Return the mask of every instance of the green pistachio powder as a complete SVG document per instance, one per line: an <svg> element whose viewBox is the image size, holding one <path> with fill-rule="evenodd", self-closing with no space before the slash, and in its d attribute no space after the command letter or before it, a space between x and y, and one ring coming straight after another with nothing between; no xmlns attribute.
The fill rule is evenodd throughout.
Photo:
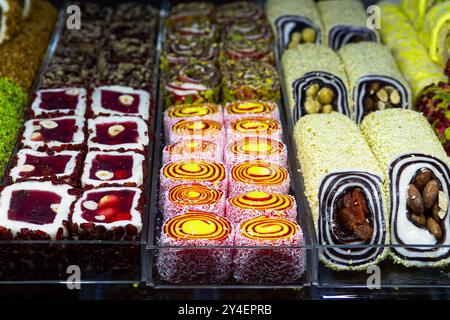
<svg viewBox="0 0 450 320"><path fill-rule="evenodd" d="M0 78L0 177L2 177L5 169L15 145L19 131L22 128L24 116L24 109L27 99L27 94L9 78Z"/></svg>

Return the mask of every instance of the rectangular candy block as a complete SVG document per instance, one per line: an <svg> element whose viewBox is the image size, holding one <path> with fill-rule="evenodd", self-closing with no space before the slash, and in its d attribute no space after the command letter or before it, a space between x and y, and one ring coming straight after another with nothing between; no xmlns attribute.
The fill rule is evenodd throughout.
<svg viewBox="0 0 450 320"><path fill-rule="evenodd" d="M198 139L186 139L164 147L163 152L163 164L165 164L185 159L200 159L221 162L223 161L223 149L215 143L209 141Z"/></svg>
<svg viewBox="0 0 450 320"><path fill-rule="evenodd" d="M102 86L94 88L92 95L91 111L95 117L98 116L107 116L116 115L120 116L124 115L129 116L139 116L145 120L149 120L150 106L150 95L148 91L134 89L129 87L121 86Z"/></svg>
<svg viewBox="0 0 450 320"><path fill-rule="evenodd" d="M142 119L138 117L126 116L113 116L109 117L96 117L98 118L88 120L88 134L89 132L88 147L89 151L99 150L102 151L132 151L143 152L149 143L148 128L147 123Z"/></svg>
<svg viewBox="0 0 450 320"><path fill-rule="evenodd" d="M306 252L304 248L293 248L304 245L303 235L301 230L295 220L261 215L243 222L237 227L234 245L237 247L233 259L233 274L235 279L239 282L250 284L290 284L297 280L304 274L306 261ZM239 248L239 246L252 247L270 247L257 249Z"/></svg>
<svg viewBox="0 0 450 320"><path fill-rule="evenodd" d="M137 188L121 187L109 187L85 191L81 197L77 201L73 210L71 221L71 230L74 238L81 240L95 239L116 240L133 240L139 237L142 229L143 204L144 198L141 190Z"/></svg>
<svg viewBox="0 0 450 320"><path fill-rule="evenodd" d="M199 184L192 183L190 184L181 184L175 186L163 194L163 202L161 206L163 209L163 213L164 219L169 219L174 216L179 215L189 210L204 211L213 213L221 216L225 216L225 202L226 194L220 189L206 186Z"/></svg>
<svg viewBox="0 0 450 320"><path fill-rule="evenodd" d="M288 171L278 164L266 162L261 160L253 160L238 163L231 168L229 182L229 197L231 197L247 193L253 191L262 191L268 193L280 193L288 194L290 187L290 179Z"/></svg>
<svg viewBox="0 0 450 320"><path fill-rule="evenodd" d="M17 154L14 160L14 164L8 175L12 182L36 180L37 181L61 181L73 185L77 185L82 163L83 153L76 151L66 151L46 153L28 149L22 149Z"/></svg>
<svg viewBox="0 0 450 320"><path fill-rule="evenodd" d="M10 238L28 240L61 240L68 237L68 230L69 216L71 205L77 198L70 193L72 187L68 185L55 185L50 182L41 182L29 181L15 184L5 187L1 193L0 206L0 215L1 237L5 239Z"/></svg>
<svg viewBox="0 0 450 320"><path fill-rule="evenodd" d="M113 186L142 187L144 180L144 165L145 161L143 155L133 152L89 152L86 157L83 173L81 179L81 183L83 187L90 187Z"/></svg>
<svg viewBox="0 0 450 320"><path fill-rule="evenodd" d="M176 216L165 222L161 234L158 244L160 248L157 253L157 260L156 265L161 278L166 281L179 284L202 284L219 283L229 278L231 274L232 260L232 248L221 248L218 246L229 246L233 245L234 234L231 223L224 218L212 213L197 211L187 211L186 213ZM168 246L177 248L163 248ZM208 246L214 246L214 248L208 248Z"/></svg>
<svg viewBox="0 0 450 320"><path fill-rule="evenodd" d="M39 151L52 150L56 151L67 150L77 150L81 149L85 142L85 122L84 118L73 116L63 116L63 117L44 119L34 119L26 121L24 132L21 140L24 147L27 147Z"/></svg>
<svg viewBox="0 0 450 320"><path fill-rule="evenodd" d="M67 115L72 115L84 117L86 111L87 97L87 91L83 88L68 87L66 88L44 89L37 91L31 106L31 118L44 118Z"/></svg>

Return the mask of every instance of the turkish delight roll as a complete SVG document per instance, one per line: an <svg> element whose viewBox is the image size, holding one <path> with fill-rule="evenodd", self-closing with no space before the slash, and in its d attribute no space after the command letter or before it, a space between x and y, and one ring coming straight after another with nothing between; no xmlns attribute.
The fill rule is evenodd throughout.
<svg viewBox="0 0 450 320"><path fill-rule="evenodd" d="M349 43L354 43L366 41L373 42L377 42L378 36L375 30L367 27L367 19L366 11L361 2L357 0L332 0L328 1L322 1L317 4L323 22L324 32L324 44L333 49L334 50L338 50L345 45Z"/></svg>
<svg viewBox="0 0 450 320"><path fill-rule="evenodd" d="M84 116L86 111L87 93L86 89L82 88L56 88L52 89L43 89L36 92L35 97L31 105L31 118L42 118L69 115L74 115L82 117Z"/></svg>
<svg viewBox="0 0 450 320"><path fill-rule="evenodd" d="M272 39L255 39L257 40L249 39L242 39L238 38L236 39L228 40L223 42L221 48L221 62L223 63L228 60L232 60L239 61L245 59L264 62L273 65L275 64L275 56Z"/></svg>
<svg viewBox="0 0 450 320"><path fill-rule="evenodd" d="M78 185L79 174L82 167L82 160L84 157L84 153L77 151L45 152L41 152L29 149L21 149L16 155L13 161L13 166L9 173L9 177L12 182L36 180L37 181L54 181L67 183L71 185Z"/></svg>
<svg viewBox="0 0 450 320"><path fill-rule="evenodd" d="M239 195L238 195L228 199L226 203L226 217L231 221L236 223L262 215L273 217L295 219L297 215L297 208L295 200L292 196L283 194L273 193L268 193L261 191L254 191Z"/></svg>
<svg viewBox="0 0 450 320"><path fill-rule="evenodd" d="M290 184L290 179L288 171L278 164L266 162L261 160L254 160L252 161L244 161L232 167L229 180L229 192L228 196L231 197L253 191L262 191L268 193L282 193L286 194L289 192Z"/></svg>
<svg viewBox="0 0 450 320"><path fill-rule="evenodd" d="M432 61L444 67L450 59L450 2L446 1L436 5L431 8L425 17L423 28L419 32L419 37L428 49L429 55Z"/></svg>
<svg viewBox="0 0 450 320"><path fill-rule="evenodd" d="M191 210L210 212L214 213L220 216L225 216L225 194L222 190L198 184L181 184L173 187L167 192L164 195L163 206L163 215L164 219L169 219L186 211Z"/></svg>
<svg viewBox="0 0 450 320"><path fill-rule="evenodd" d="M411 100L411 92L408 84L398 68L395 60L388 47L377 43L362 42L360 43L350 44L339 50L339 54L343 62L349 78L350 86L350 91L353 92L354 110L354 116L356 123L360 123L364 116L374 111L392 108L410 108L412 103Z"/></svg>
<svg viewBox="0 0 450 320"><path fill-rule="evenodd" d="M209 120L213 120L218 122L222 122L222 109L218 105L211 103L198 103L194 104L189 104L175 105L168 108L164 113L164 124L166 137L168 137L171 129L178 121L183 120L198 120L202 119Z"/></svg>
<svg viewBox="0 0 450 320"><path fill-rule="evenodd" d="M239 230L236 230L235 245L237 247L233 259L233 275L236 280L248 284L289 284L299 279L305 271L306 255L305 249L300 247L304 245L303 235L299 226L295 220L277 217L271 217L263 215L242 222L239 226ZM262 248L239 248L239 246L252 247L264 247Z"/></svg>
<svg viewBox="0 0 450 320"><path fill-rule="evenodd" d="M185 159L201 159L221 162L223 159L223 150L220 145L213 142L200 139L184 139L173 144L165 146L163 150L162 164L165 164Z"/></svg>
<svg viewBox="0 0 450 320"><path fill-rule="evenodd" d="M246 100L237 101L228 103L224 106L224 119L225 123L230 123L238 120L244 118L256 116L257 117L264 117L276 120L279 120L279 113L278 106L275 102L260 101Z"/></svg>
<svg viewBox="0 0 450 320"><path fill-rule="evenodd" d="M69 234L68 232L69 216L72 204L76 200L75 196L71 194L73 187L63 184L57 185L47 182L28 181L10 185L4 188L0 195L0 213L1 239L33 240L62 240L67 238Z"/></svg>
<svg viewBox="0 0 450 320"><path fill-rule="evenodd" d="M234 234L230 222L226 219L213 213L198 211L187 211L186 213L176 216L165 222L158 244L161 247L158 249L156 265L161 278L166 281L179 284L200 284L219 283L224 281L231 275L232 261L232 250L229 246L233 246ZM211 246L215 248L207 248Z"/></svg>
<svg viewBox="0 0 450 320"><path fill-rule="evenodd" d="M196 62L204 62L214 64L217 62L219 55L219 47L217 43L211 43L211 39L206 39L199 37L185 37L181 38L169 39L165 41L160 59L161 61L161 69L164 71L168 71L169 69L178 65L183 65Z"/></svg>
<svg viewBox="0 0 450 320"><path fill-rule="evenodd" d="M144 197L141 190L137 188L117 187L108 187L85 191L81 197L77 201L73 209L70 226L73 237L80 240L133 240L139 238L142 228L143 206Z"/></svg>
<svg viewBox="0 0 450 320"><path fill-rule="evenodd" d="M66 150L77 150L81 149L85 142L85 123L84 118L73 116L63 116L63 117L44 119L35 119L29 120L25 123L22 141L23 146L29 148L40 151L51 150L57 151Z"/></svg>
<svg viewBox="0 0 450 320"><path fill-rule="evenodd" d="M241 139L247 137L260 137L269 138L275 140L281 141L282 137L282 127L280 122L276 120L268 118L260 117L250 117L246 118L243 118L232 122L227 125L226 130L226 138L227 144Z"/></svg>
<svg viewBox="0 0 450 320"><path fill-rule="evenodd" d="M175 22L173 25L169 26L167 33L167 39L173 40L182 39L186 39L186 41L194 41L199 39L207 41L211 43L215 43L218 37L218 29L216 24L208 18L203 17L196 19L187 19Z"/></svg>
<svg viewBox="0 0 450 320"><path fill-rule="evenodd" d="M215 11L215 7L213 3L200 1L191 1L193 2L180 3L172 7L170 11L168 19L168 23L171 24L177 21L189 20L193 20L199 18L203 18L207 17L211 19L214 17Z"/></svg>
<svg viewBox="0 0 450 320"><path fill-rule="evenodd" d="M277 36L279 52L282 53L289 48L294 48L301 44L308 43L315 43L320 44L322 40L322 24L316 3L312 0L285 0L283 1L271 0L266 1L266 14Z"/></svg>
<svg viewBox="0 0 450 320"><path fill-rule="evenodd" d="M259 41L261 40L269 42L273 41L274 36L271 27L266 20L249 20L246 19L242 20L233 20L227 25L222 28L222 41L225 42L229 41L248 40Z"/></svg>
<svg viewBox="0 0 450 320"><path fill-rule="evenodd" d="M17 1L13 0L0 0L0 44L8 40L14 36L20 30L20 26L22 18L22 9Z"/></svg>
<svg viewBox="0 0 450 320"><path fill-rule="evenodd" d="M282 57L282 63L284 75L284 80L288 98L288 102L294 121L296 121L306 114L325 113L336 111L344 114L350 116L349 86L347 76L345 72L344 67L338 55L331 49L321 45L311 44L306 44L296 48L286 50Z"/></svg>
<svg viewBox="0 0 450 320"><path fill-rule="evenodd" d="M438 139L424 116L417 112L409 110L392 109L374 113L368 116L361 124L361 128L386 176L386 184L385 188L389 193L390 207L391 243L396 246L391 249L391 255L396 263L400 263L408 267L412 266L423 267L427 266L436 267L448 264L450 260L450 228L450 217L448 213L448 202L450 183L450 161ZM445 247L436 247L443 244Z"/></svg>
<svg viewBox="0 0 450 320"><path fill-rule="evenodd" d="M214 142L217 146L222 147L224 143L223 141L225 136L225 134L222 123L212 120L181 120L174 124L168 134L168 140L171 144L188 139L197 139Z"/></svg>
<svg viewBox="0 0 450 320"><path fill-rule="evenodd" d="M130 187L142 187L144 180L144 155L133 152L113 152L89 152L86 157L84 169L81 178L81 183L83 187L95 187L116 185Z"/></svg>
<svg viewBox="0 0 450 320"><path fill-rule="evenodd" d="M196 62L172 69L165 78L163 89L163 97L165 108L178 104L185 104L211 102L217 102L219 98L220 88L220 76L219 72L213 64Z"/></svg>
<svg viewBox="0 0 450 320"><path fill-rule="evenodd" d="M144 90L139 90L123 86L101 86L94 88L92 94L91 111L94 117L101 116L123 115L128 116L137 116L147 120L149 119L150 109L150 93Z"/></svg>
<svg viewBox="0 0 450 320"><path fill-rule="evenodd" d="M178 184L195 183L210 187L218 188L226 192L228 182L225 168L222 163L198 159L187 159L166 164L161 170L160 175L160 189L162 194Z"/></svg>
<svg viewBox="0 0 450 320"><path fill-rule="evenodd" d="M338 113L309 115L299 120L294 129L294 136L305 185L305 193L309 202L318 236L319 244L324 246L320 254L320 260L328 267L335 270L364 270L369 266L381 261L387 256L387 250L383 246L389 242L388 223L386 216L387 205L383 188L383 173L378 164L358 126L350 119Z"/></svg>
<svg viewBox="0 0 450 320"><path fill-rule="evenodd" d="M287 153L286 146L280 141L267 138L263 136L261 137L255 136L253 137L245 137L228 144L224 153L226 166L230 167L238 163L248 160L263 160L268 162L275 163L285 168L287 167Z"/></svg>
<svg viewBox="0 0 450 320"><path fill-rule="evenodd" d="M264 18L264 12L262 7L258 4L253 2L247 1L234 1L236 2L227 3L222 5L217 8L215 19L219 24L224 25L233 21L239 20L252 21L256 21Z"/></svg>
<svg viewBox="0 0 450 320"><path fill-rule="evenodd" d="M257 62L249 60L236 61L230 60L222 65L222 102L232 102L236 100L255 100L278 101L280 98L280 83L277 71L272 65L262 62Z"/></svg>
<svg viewBox="0 0 450 320"><path fill-rule="evenodd" d="M381 4L381 21L382 27L380 30L384 43L388 46L396 59L398 66L411 87L414 96L413 98L417 97L424 88L431 84L446 80L442 74L442 70L439 66L432 62L426 49L419 39L418 35L398 6L394 4L385 2Z"/></svg>

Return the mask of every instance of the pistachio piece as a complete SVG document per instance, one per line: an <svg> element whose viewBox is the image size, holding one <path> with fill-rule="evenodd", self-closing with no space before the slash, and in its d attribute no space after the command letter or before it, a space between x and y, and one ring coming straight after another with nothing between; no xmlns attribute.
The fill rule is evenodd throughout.
<svg viewBox="0 0 450 320"><path fill-rule="evenodd" d="M311 98L307 98L304 105L305 110L307 114L314 114L320 112L321 106L319 102Z"/></svg>
<svg viewBox="0 0 450 320"><path fill-rule="evenodd" d="M316 40L316 31L312 28L306 28L302 30L301 35L303 42L308 43L314 43Z"/></svg>
<svg viewBox="0 0 450 320"><path fill-rule="evenodd" d="M388 102L389 97L387 91L384 89L380 89L376 94L376 95L380 101L384 102Z"/></svg>
<svg viewBox="0 0 450 320"><path fill-rule="evenodd" d="M30 172L34 171L35 167L35 166L28 164L26 164L20 167L20 172Z"/></svg>
<svg viewBox="0 0 450 320"><path fill-rule="evenodd" d="M332 89L325 87L323 87L323 88L319 90L317 94L318 96L318 100L322 105L331 104L333 101L334 97L334 93Z"/></svg>
<svg viewBox="0 0 450 320"><path fill-rule="evenodd" d="M389 98L390 98L391 103L395 105L399 104L401 99L400 95L398 91L394 89L390 94Z"/></svg>
<svg viewBox="0 0 450 320"><path fill-rule="evenodd" d="M410 184L408 190L407 206L412 210L414 214L418 215L422 215L424 213L424 209L423 200L421 194L413 184Z"/></svg>
<svg viewBox="0 0 450 320"><path fill-rule="evenodd" d="M73 96L78 96L80 94L80 90L76 88L70 88L72 89L67 89L65 92L66 95Z"/></svg>
<svg viewBox="0 0 450 320"><path fill-rule="evenodd" d="M96 202L89 200L88 201L84 201L83 203L83 207L84 207L89 210L96 210L98 208L98 204Z"/></svg>
<svg viewBox="0 0 450 320"><path fill-rule="evenodd" d="M433 179L427 183L423 190L422 197L425 210L431 209L438 197L439 188L439 184L437 180Z"/></svg>
<svg viewBox="0 0 450 320"><path fill-rule="evenodd" d="M42 136L41 133L37 132L33 132L35 133L32 133L31 138L32 141L40 141L42 140Z"/></svg>
<svg viewBox="0 0 450 320"><path fill-rule="evenodd" d="M378 110L382 110L386 109L386 103L382 101L378 101L377 104Z"/></svg>
<svg viewBox="0 0 450 320"><path fill-rule="evenodd" d="M423 190L427 183L431 180L432 176L432 174L431 170L424 168L426 169L422 169L416 176L414 180L414 183L418 190L421 191Z"/></svg>
<svg viewBox="0 0 450 320"><path fill-rule="evenodd" d="M316 83L313 83L307 88L305 92L307 97L315 97L317 94L320 88L320 85Z"/></svg>
<svg viewBox="0 0 450 320"><path fill-rule="evenodd" d="M128 106L132 105L134 101L134 97L130 95L125 95L127 94L119 96L119 100L122 105Z"/></svg>
<svg viewBox="0 0 450 320"><path fill-rule="evenodd" d="M300 32L296 31L291 34L291 42L294 42L299 43L302 37L302 34Z"/></svg>
<svg viewBox="0 0 450 320"><path fill-rule="evenodd" d="M322 113L331 113L333 110L333 106L330 104L326 104L328 105L324 105L322 108Z"/></svg>
<svg viewBox="0 0 450 320"><path fill-rule="evenodd" d="M125 130L125 127L122 125L116 124L118 125L114 125L108 128L108 134L112 137L116 136Z"/></svg>
<svg viewBox="0 0 450 320"><path fill-rule="evenodd" d="M427 228L431 234L435 237L437 241L440 241L442 238L442 232L441 228L437 222L431 217L428 217L427 222Z"/></svg>
<svg viewBox="0 0 450 320"><path fill-rule="evenodd" d="M53 204L50 206L51 210L57 213L60 207L60 204L58 203L54 204Z"/></svg>
<svg viewBox="0 0 450 320"><path fill-rule="evenodd" d="M103 215L97 215L96 214L95 219L99 221L103 221L107 218Z"/></svg>
<svg viewBox="0 0 450 320"><path fill-rule="evenodd" d="M58 127L58 123L52 120L43 120L38 123L43 127L47 129L53 129L57 127Z"/></svg>
<svg viewBox="0 0 450 320"><path fill-rule="evenodd" d="M96 177L101 180L105 180L104 181L112 179L114 176L114 174L112 172L104 170L98 170L95 174Z"/></svg>

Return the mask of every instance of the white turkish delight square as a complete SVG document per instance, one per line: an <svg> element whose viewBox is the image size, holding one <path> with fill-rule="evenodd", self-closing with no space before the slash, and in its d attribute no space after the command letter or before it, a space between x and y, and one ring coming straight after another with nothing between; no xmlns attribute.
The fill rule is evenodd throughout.
<svg viewBox="0 0 450 320"><path fill-rule="evenodd" d="M138 117L128 116L113 116L109 117L96 117L98 118L88 120L88 129L89 133L88 146L89 151L93 150L108 151L120 150L123 151L136 151L134 150L143 151L149 142L147 123L142 119Z"/></svg>
<svg viewBox="0 0 450 320"><path fill-rule="evenodd" d="M13 182L15 182L20 179L29 180L38 180L45 177L41 174L33 174L32 172L36 170L36 166L30 163L30 159L34 159L43 158L51 159L53 157L61 157L67 158L62 172L54 174L57 178L66 178L70 177L74 173L77 163L77 156L81 153L78 151L66 151L56 152L50 155L50 154L43 152L36 151L31 149L21 149L17 154L17 162L14 168L12 168L10 172L10 176Z"/></svg>
<svg viewBox="0 0 450 320"><path fill-rule="evenodd" d="M93 151L88 153L85 160L85 164L81 180L82 186L92 186L96 187L107 184L118 184L123 185L127 184L139 187L143 184L144 174L143 168L144 156L134 152L97 152ZM118 170L111 170L111 165L116 165Z"/></svg>
<svg viewBox="0 0 450 320"><path fill-rule="evenodd" d="M36 92L36 96L31 106L32 111L35 117L39 117L43 115L74 115L84 117L86 110L86 102L87 90L83 88L69 87L65 88L42 89Z"/></svg>
<svg viewBox="0 0 450 320"><path fill-rule="evenodd" d="M22 141L23 145L36 150L45 146L51 149L63 148L68 146L81 147L81 145L84 141L85 137L83 129L84 129L85 122L84 118L75 116L65 116L61 117L46 119L33 119L26 121Z"/></svg>
<svg viewBox="0 0 450 320"><path fill-rule="evenodd" d="M141 117L145 120L149 120L150 105L150 94L146 91L123 86L103 86L95 88L92 94L92 106L91 104L92 111L95 116L104 115L128 115Z"/></svg>
<svg viewBox="0 0 450 320"><path fill-rule="evenodd" d="M49 182L45 182L27 181L10 185L4 188L0 196L0 225L11 230L14 237L23 229L28 229L31 231L41 231L46 233L52 239L61 239L67 237L68 231L63 221L69 221L69 216L72 203L76 200L75 196L68 194L73 187L63 184L56 185Z"/></svg>

